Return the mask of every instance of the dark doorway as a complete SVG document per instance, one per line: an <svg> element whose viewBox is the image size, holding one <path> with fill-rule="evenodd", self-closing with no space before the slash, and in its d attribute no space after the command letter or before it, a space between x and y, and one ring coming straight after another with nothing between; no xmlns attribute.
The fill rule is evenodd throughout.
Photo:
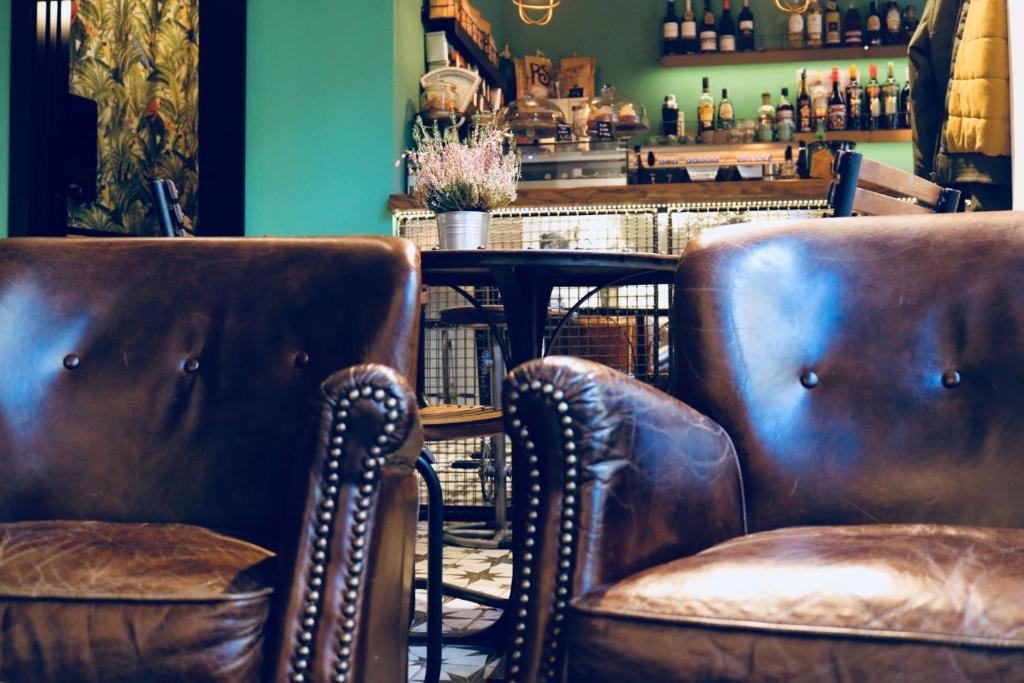
<svg viewBox="0 0 1024 683"><path fill-rule="evenodd" d="M154 177L173 179L182 194L182 203L200 235L244 235L245 65L245 3L216 0L15 0L12 7L12 68L10 186L10 235L60 236L69 233L147 235L158 233L149 180Z"/></svg>

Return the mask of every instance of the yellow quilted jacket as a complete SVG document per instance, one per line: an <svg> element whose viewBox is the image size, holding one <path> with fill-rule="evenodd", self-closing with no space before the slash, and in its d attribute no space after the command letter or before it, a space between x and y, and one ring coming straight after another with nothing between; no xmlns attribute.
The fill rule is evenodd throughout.
<svg viewBox="0 0 1024 683"><path fill-rule="evenodd" d="M915 167L919 174L945 184L954 183L1010 184L1010 124L1009 56L1006 0L929 0L910 46L912 77L911 91L914 114ZM945 102L945 107L936 106L938 102Z"/></svg>
<svg viewBox="0 0 1024 683"><path fill-rule="evenodd" d="M1009 59L1007 29L1007 10L1005 0L971 0L955 60L948 92L948 117L945 134L945 145L948 153L979 153L989 156L1007 156L1011 155L1010 130Z"/></svg>

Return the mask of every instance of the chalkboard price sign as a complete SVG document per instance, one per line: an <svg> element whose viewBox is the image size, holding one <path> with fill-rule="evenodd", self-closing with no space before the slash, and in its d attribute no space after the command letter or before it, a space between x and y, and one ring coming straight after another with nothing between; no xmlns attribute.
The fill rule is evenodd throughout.
<svg viewBox="0 0 1024 683"><path fill-rule="evenodd" d="M612 129L612 122L608 121L599 121L597 124L597 138L601 141L613 141L614 137Z"/></svg>

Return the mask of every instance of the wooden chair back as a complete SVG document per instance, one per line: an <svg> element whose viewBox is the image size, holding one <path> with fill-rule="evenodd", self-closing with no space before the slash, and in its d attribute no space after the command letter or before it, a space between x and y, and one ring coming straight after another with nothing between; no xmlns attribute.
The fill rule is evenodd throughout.
<svg viewBox="0 0 1024 683"><path fill-rule="evenodd" d="M933 213L953 213L959 210L961 195L959 190L945 188L915 175L863 157L859 152L841 151L836 158L833 181L828 194L834 217L848 217L856 213L864 215L913 215Z"/></svg>

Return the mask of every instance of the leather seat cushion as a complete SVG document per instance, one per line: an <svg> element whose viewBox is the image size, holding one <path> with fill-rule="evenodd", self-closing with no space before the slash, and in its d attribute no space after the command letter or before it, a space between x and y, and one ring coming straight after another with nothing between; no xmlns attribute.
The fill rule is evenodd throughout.
<svg viewBox="0 0 1024 683"><path fill-rule="evenodd" d="M0 681L246 681L258 679L262 658L264 631L272 588L270 565L274 555L263 548L195 526L170 524L123 524L70 521L0 523Z"/></svg>
<svg viewBox="0 0 1024 683"><path fill-rule="evenodd" d="M574 601L569 620L569 653L571 680L608 681L684 681L1021 680L1024 675L1024 530L971 528L930 525L879 525L867 526L789 528L737 538L696 555L653 568Z"/></svg>

